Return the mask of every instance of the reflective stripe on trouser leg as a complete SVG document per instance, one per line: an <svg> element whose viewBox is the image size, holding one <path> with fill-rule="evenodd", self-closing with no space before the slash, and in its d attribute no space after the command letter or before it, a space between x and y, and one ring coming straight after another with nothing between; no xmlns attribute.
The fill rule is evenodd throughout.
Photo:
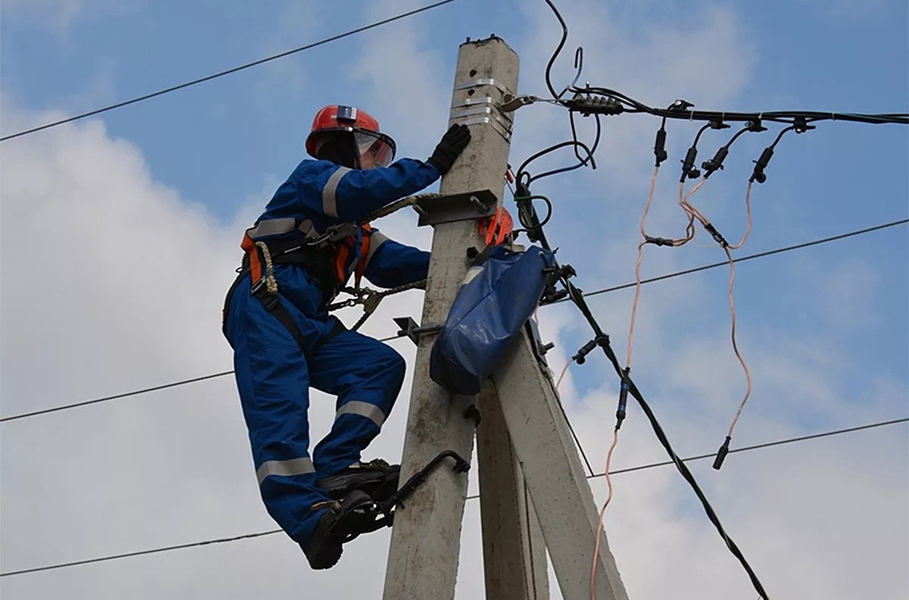
<svg viewBox="0 0 909 600"><path fill-rule="evenodd" d="M381 428L385 420L386 416L381 409L374 405L365 402L355 401L350 401L340 407L336 414L336 419L346 414L357 415L371 420L377 427Z"/></svg>
<svg viewBox="0 0 909 600"><path fill-rule="evenodd" d="M311 460L307 457L302 457L283 461L268 461L259 466L256 472L258 483L262 484L265 479L270 476L277 476L288 477L316 473Z"/></svg>
<svg viewBox="0 0 909 600"><path fill-rule="evenodd" d="M397 397L403 381L405 366L403 358L393 349L373 339L352 331L345 331L322 346L310 357L310 374L313 387L338 396L336 417L330 432L315 448L312 454L313 461L320 476L335 474L361 459L361 451L377 436Z"/></svg>
<svg viewBox="0 0 909 600"><path fill-rule="evenodd" d="M233 347L237 386L247 427L261 496L270 515L292 539L307 546L322 512L311 511L312 504L329 499L315 484L317 477L308 454L309 438L307 417L309 378L307 361L293 337L281 323L265 309L260 301L249 294L248 278L237 287L228 311L226 332ZM310 323L290 303L285 303L305 336L321 335L320 328Z"/></svg>

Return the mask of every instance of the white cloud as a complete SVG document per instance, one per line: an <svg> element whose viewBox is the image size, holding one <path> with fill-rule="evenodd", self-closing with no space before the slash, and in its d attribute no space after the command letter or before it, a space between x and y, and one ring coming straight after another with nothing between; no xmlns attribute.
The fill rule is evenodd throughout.
<svg viewBox="0 0 909 600"><path fill-rule="evenodd" d="M220 306L239 256L238 239L261 208L264 197L252 198L236 221L223 227L202 208L155 181L138 148L124 140L110 139L100 121L85 121L2 145L2 412L5 416L230 369L230 350L220 331ZM224 378L33 419L3 424L2 545L3 571L275 528L258 498L243 420L232 378ZM64 586L86 597L236 597L260 594L264 583L286 595L305 587L346 595L382 585L389 531L364 538L347 549L341 567L326 573L311 573L300 550L282 534L225 547L214 547L151 558L150 562L129 560L95 569L70 569L39 576L3 578L3 597L56 596ZM389 316L420 315L420 292L410 292L385 303L364 329L379 336L393 330ZM406 413L406 392L368 456L400 457ZM314 391L310 415L314 443L327 431L334 414L334 399ZM4 100L3 122L21 128L55 118L57 114L23 112ZM381 226L398 239L409 216L401 214ZM406 339L395 346L412 362L414 351ZM262 563L251 579L247 568L251 560ZM349 310L341 317L351 323L360 314ZM418 234L427 246L429 231ZM199 573L214 577L205 584Z"/></svg>
<svg viewBox="0 0 909 600"><path fill-rule="evenodd" d="M272 180L227 227L155 180L138 147L109 137L100 121L88 121L5 143L2 151L2 411L3 416L231 368L230 351L219 330L221 301L238 259L237 241L275 185ZM230 377L53 415L2 424L2 571L275 528L258 499L242 416ZM905 598L907 550L905 426L733 456L718 474L705 461L692 466L715 507L774 598ZM62 592L90 598L245 598L262 596L377 597L383 584L389 533L386 529L347 546L339 568L312 573L299 550L282 535L0 580L4 598L58 597ZM606 516L611 545L631 598L699 597L709 600L752 596L746 577L725 550L690 493L670 467L615 477L616 497ZM671 347L663 338L689 310L726 289L703 290L703 278L691 277L645 288L636 346L638 380L682 456L716 449L744 384L729 348L725 317L699 316L712 325L687 343ZM681 38L670 25L649 26L629 5L599 21L583 11L589 3L560 3L590 57L609 56L601 65L588 58L588 74L653 100L680 89L697 90L699 103L734 99L744 81L694 70L691 79L675 79L686 48L696 64L715 56L723 73L745 72L753 57L731 11L703 6L683 24ZM743 322L746 355L760 382L735 444L803 433L804 428L785 417L806 412L834 423L852 424L905 409L906 384L874 378L861 412L836 390L845 360L816 343L774 331L757 332ZM434 129L445 121L448 77L435 77L438 56L422 49L423 33L402 23L392 33L370 36L361 75L389 129L405 132L407 122ZM593 387L572 368L563 385L566 407L596 470L602 468L614 417L616 380L598 354L583 369L601 374L602 384ZM665 459L639 409L631 408L615 459L616 469ZM587 327L566 306L541 310L545 335L559 343L549 360L558 371ZM471 502L465 516L458 599L482 596L476 502ZM585 281L628 280L636 233L602 248L616 260L584 266ZM552 46L550 15L533 8L523 72L539 74ZM590 301L621 353L628 320L630 293ZM390 316L420 315L420 292L409 292L382 305L363 330L379 337L392 331ZM368 456L400 457L408 396L406 391ZM401 213L378 225L393 236L428 248L430 230L413 231L414 215ZM533 132L526 148L557 135L536 109L519 115L519 127ZM311 415L313 438L326 431L333 412L333 399L314 392ZM56 116L19 111L4 102L3 122L24 127ZM667 203L653 213L654 228L679 226L678 209ZM678 265L679 255L651 252L645 265L655 273ZM387 92L389 88L430 100L403 110ZM622 186L639 173L621 173L622 157L614 152L607 160ZM645 130L614 128L612 141L636 142ZM413 365L414 347L406 340L393 343ZM543 83L524 78L523 90L541 92ZM605 485L598 479L593 486L598 502L605 498ZM360 313L350 309L342 317L350 324Z"/></svg>

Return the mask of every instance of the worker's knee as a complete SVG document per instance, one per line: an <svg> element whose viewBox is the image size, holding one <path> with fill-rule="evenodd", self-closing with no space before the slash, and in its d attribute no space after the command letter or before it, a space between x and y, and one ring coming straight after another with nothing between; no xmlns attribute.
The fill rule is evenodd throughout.
<svg viewBox="0 0 909 600"><path fill-rule="evenodd" d="M383 346L383 352L377 358L382 373L389 383L394 384L398 389L403 381L406 369L406 364L404 358L392 348L388 346Z"/></svg>
<svg viewBox="0 0 909 600"><path fill-rule="evenodd" d="M390 347L384 346L383 352L374 359L378 362L375 366L375 376L381 378L382 397L380 407L387 416L390 412L402 387L406 366L403 357Z"/></svg>

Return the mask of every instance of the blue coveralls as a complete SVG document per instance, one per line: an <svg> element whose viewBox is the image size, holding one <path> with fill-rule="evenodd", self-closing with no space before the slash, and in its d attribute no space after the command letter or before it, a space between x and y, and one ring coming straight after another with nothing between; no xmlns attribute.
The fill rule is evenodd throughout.
<svg viewBox="0 0 909 600"><path fill-rule="evenodd" d="M330 499L314 482L339 472L359 460L362 451L379 432L399 393L405 370L404 360L394 349L362 334L346 330L330 338L339 320L328 314L320 285L305 268L293 265L274 265L280 303L291 313L305 340L305 354L290 332L250 292L250 276L240 278L225 312L225 333L234 351L235 376L247 426L261 495L269 513L290 537L306 548L323 511L312 511L312 504ZM326 161L304 160L278 189L253 229L264 240L319 234L332 225L359 220L392 201L418 192L440 178L435 166L413 159L402 159L386 167L367 170L351 170ZM360 261L367 261L363 275L377 287L392 287L426 279L430 253L394 242L375 230L358 233L371 236L368 257L352 252L345 270L346 279ZM336 417L330 431L309 456L308 387L337 395Z"/></svg>

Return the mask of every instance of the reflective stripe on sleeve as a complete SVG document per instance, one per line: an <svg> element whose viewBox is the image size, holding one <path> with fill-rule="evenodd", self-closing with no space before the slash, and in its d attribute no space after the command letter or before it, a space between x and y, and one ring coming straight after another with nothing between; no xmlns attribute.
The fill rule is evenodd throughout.
<svg viewBox="0 0 909 600"><path fill-rule="evenodd" d="M365 259L365 267L368 267L370 261L373 256L380 246L390 239L380 232L374 231L371 235L369 241L369 250Z"/></svg>
<svg viewBox="0 0 909 600"><path fill-rule="evenodd" d="M323 213L329 217L338 218L336 194L337 188L340 181L351 169L344 167L338 167L336 171L331 175L323 189L322 196L322 201Z"/></svg>
<svg viewBox="0 0 909 600"><path fill-rule="evenodd" d="M381 427L386 417L384 413L375 405L359 401L349 401L336 413L336 419L345 414L353 414L367 418L374 422L377 426Z"/></svg>
<svg viewBox="0 0 909 600"><path fill-rule="evenodd" d="M262 464L256 471L258 482L261 485L266 478L273 475L280 476L290 476L306 474L316 472L310 458L303 457L282 461L268 461Z"/></svg>
<svg viewBox="0 0 909 600"><path fill-rule="evenodd" d="M293 231L296 225L296 220L291 217L287 218L270 219L261 221L254 227L246 231L249 237L253 239L265 236L283 234L288 233Z"/></svg>

